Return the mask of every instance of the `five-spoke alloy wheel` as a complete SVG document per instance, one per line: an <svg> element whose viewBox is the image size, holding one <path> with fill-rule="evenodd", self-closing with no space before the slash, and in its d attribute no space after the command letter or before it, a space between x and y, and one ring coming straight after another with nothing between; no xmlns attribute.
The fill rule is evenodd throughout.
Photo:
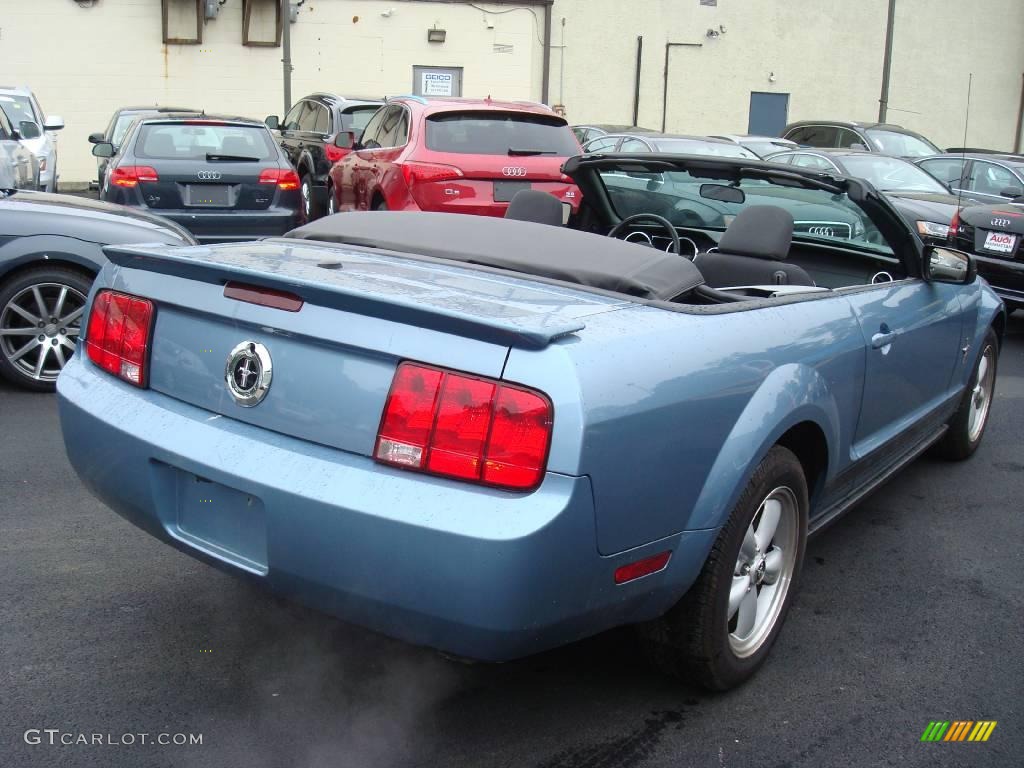
<svg viewBox="0 0 1024 768"><path fill-rule="evenodd" d="M727 690L747 680L765 661L783 623L798 582L806 544L809 501L804 467L793 452L777 444L762 458L717 536L697 580L679 602L660 618L641 626L641 642L650 659L663 671L713 690Z"/></svg>

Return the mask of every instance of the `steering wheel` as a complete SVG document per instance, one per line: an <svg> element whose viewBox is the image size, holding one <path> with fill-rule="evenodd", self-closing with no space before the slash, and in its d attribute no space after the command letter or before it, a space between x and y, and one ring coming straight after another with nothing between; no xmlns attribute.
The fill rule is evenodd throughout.
<svg viewBox="0 0 1024 768"><path fill-rule="evenodd" d="M621 234L623 230L637 221L648 220L655 222L668 232L672 242L672 251L677 255L681 255L681 243L679 235L673 225L666 219L659 215L651 213L642 213L628 216L612 228L607 237L616 238Z"/></svg>

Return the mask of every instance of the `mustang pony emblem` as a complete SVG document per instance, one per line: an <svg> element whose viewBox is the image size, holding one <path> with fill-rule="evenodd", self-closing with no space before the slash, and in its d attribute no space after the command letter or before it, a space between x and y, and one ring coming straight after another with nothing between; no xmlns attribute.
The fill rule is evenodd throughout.
<svg viewBox="0 0 1024 768"><path fill-rule="evenodd" d="M230 394L236 403L244 407L251 407L261 403L269 390L272 378L272 363L269 351L264 345L251 341L245 341L234 347L228 357L225 367L225 381Z"/></svg>

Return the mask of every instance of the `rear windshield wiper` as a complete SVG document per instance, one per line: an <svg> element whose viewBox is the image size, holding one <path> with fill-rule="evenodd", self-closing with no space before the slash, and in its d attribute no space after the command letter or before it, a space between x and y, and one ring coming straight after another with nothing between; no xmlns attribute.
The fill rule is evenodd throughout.
<svg viewBox="0 0 1024 768"><path fill-rule="evenodd" d="M533 156L549 154L556 154L555 152L550 150L530 149L509 148L507 154L510 156Z"/></svg>
<svg viewBox="0 0 1024 768"><path fill-rule="evenodd" d="M206 161L229 161L252 162L257 162L261 158L247 156L213 153L206 153Z"/></svg>

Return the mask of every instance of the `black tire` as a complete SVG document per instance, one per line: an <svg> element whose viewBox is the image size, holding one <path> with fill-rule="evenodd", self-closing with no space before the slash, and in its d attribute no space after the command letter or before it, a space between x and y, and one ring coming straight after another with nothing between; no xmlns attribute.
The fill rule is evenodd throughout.
<svg viewBox="0 0 1024 768"><path fill-rule="evenodd" d="M641 644L652 663L664 673L715 691L728 690L748 680L765 661L778 635L798 585L807 538L808 494L803 468L795 455L785 447L775 446L759 464L712 548L697 580L684 597L662 617L639 627ZM775 617L764 625L763 636L746 654L734 651L729 613L730 590L734 580L749 577L749 571L737 571L738 560L745 537L764 501L781 489L789 489L795 506L790 515L788 539L794 553L788 579L779 581L779 588L786 587L770 612ZM755 601L764 587L759 584L756 588Z"/></svg>
<svg viewBox="0 0 1024 768"><path fill-rule="evenodd" d="M21 307L26 297L25 291L35 287L39 288L46 304L55 309L57 295L61 286L70 289L67 295L74 303L65 298L65 315L83 304L90 290L92 278L85 273L60 266L44 266L22 272L0 284L0 328L11 330L24 329L25 333L14 336L0 335L0 375L16 385L32 391L51 392L55 389L56 376L62 366L56 353L50 348L44 356L41 349L32 348L26 353L17 357L24 347L43 335L45 343L58 347L66 362L73 354L74 329L84 328L84 314L66 325L73 329L72 334L60 334L60 324L51 324L45 317L46 327L31 329L31 324L20 315L16 315L10 305L16 301ZM38 378L26 368L42 354L45 364Z"/></svg>
<svg viewBox="0 0 1024 768"><path fill-rule="evenodd" d="M336 198L333 183L329 183L327 189L327 208L326 215L332 215L337 212Z"/></svg>
<svg viewBox="0 0 1024 768"><path fill-rule="evenodd" d="M300 187L300 217L303 223L307 223L315 220L321 217L323 213L321 202L318 198L312 178L307 172L301 176Z"/></svg>
<svg viewBox="0 0 1024 768"><path fill-rule="evenodd" d="M377 204L375 205L373 210L378 211L389 211L388 206L384 200L379 200Z"/></svg>
<svg viewBox="0 0 1024 768"><path fill-rule="evenodd" d="M933 453L942 458L953 461L960 461L968 458L978 449L989 421L998 365L999 349L999 340L994 330L989 329L985 336L970 379L957 410L949 421L947 431L934 447ZM979 430L972 423L973 405L976 399L982 360L986 360L986 370L991 366L991 378L986 373L986 379L991 381L984 395L987 401Z"/></svg>

